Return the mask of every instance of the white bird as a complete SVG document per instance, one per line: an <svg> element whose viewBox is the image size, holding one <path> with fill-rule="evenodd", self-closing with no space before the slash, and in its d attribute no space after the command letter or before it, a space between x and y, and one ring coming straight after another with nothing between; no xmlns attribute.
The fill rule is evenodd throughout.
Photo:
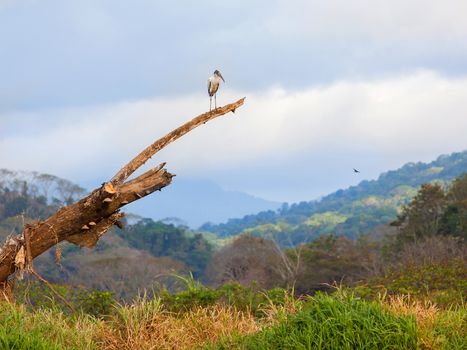
<svg viewBox="0 0 467 350"><path fill-rule="evenodd" d="M225 81L221 74L218 70L215 70L213 74L208 80L208 93L210 97L210 112L211 110L212 102L212 98L214 95L215 103L215 108L217 108L216 96L220 83L221 79L225 84Z"/></svg>

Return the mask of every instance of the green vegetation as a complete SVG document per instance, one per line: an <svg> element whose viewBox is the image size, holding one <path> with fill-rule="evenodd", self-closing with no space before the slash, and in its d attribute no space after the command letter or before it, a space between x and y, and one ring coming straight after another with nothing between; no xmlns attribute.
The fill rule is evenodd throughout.
<svg viewBox="0 0 467 350"><path fill-rule="evenodd" d="M7 350L13 349L22 350L52 350L67 349L71 350L92 349L96 349L95 342L92 338L92 332L97 324L96 320L84 315L77 320L65 315L55 308L49 309L38 309L33 312L27 311L24 307L2 303L0 306L0 350Z"/></svg>
<svg viewBox="0 0 467 350"><path fill-rule="evenodd" d="M255 334L246 336L239 336L222 342L213 347L219 349L356 349L417 349L417 334L415 317L394 315L375 302L366 302L351 296L337 297L324 294L318 294L304 303L300 311L292 315L284 315L283 319L276 325L266 328Z"/></svg>
<svg viewBox="0 0 467 350"><path fill-rule="evenodd" d="M467 173L455 180L447 191L444 191L439 184L424 184L410 203L403 209L397 220L391 224L400 228L399 240L406 241L415 241L423 237L433 235L448 235L461 237L467 240Z"/></svg>
<svg viewBox="0 0 467 350"><path fill-rule="evenodd" d="M63 313L59 305L42 306L31 310L21 305L0 303L0 349L144 349L148 348L167 349L390 349L464 349L467 341L465 330L467 323L467 311L465 306L452 307L446 310L440 309L427 302L401 295L390 297L380 295L373 300L360 299L351 289L339 288L332 294L319 293L311 297L297 299L288 291L281 289L266 291L256 291L236 285L213 289L188 281L190 285L186 291L167 297L158 295L150 297L145 294L129 304L114 303L109 314L102 318L97 318L82 311L77 317ZM249 308L250 300L258 301L256 308Z"/></svg>
<svg viewBox="0 0 467 350"><path fill-rule="evenodd" d="M130 247L140 250L144 250L156 257L168 256L183 262L190 267L190 269L195 277L200 277L206 266L210 258L212 248L209 242L199 233L193 233L181 227L177 227L148 219L143 219L133 225L129 225L124 231L115 231L118 235L127 242Z"/></svg>
<svg viewBox="0 0 467 350"><path fill-rule="evenodd" d="M292 247L299 244L311 241L323 234L330 234L343 235L353 239L370 232L379 226L387 224L396 219L401 206L408 203L422 184L435 182L439 184L446 185L454 179L467 171L467 151L445 156L441 156L436 160L430 163L409 163L397 170L384 173L376 180L364 181L345 190L340 190L317 201L302 202L289 205L285 204L277 211L270 211L262 212L256 215L248 215L241 219L230 219L227 223L215 225L209 223L202 226L200 230L216 233L221 237L233 236L245 232L262 237L274 239L283 247ZM461 228L459 224L446 217L447 230L451 230L453 225L458 225L458 232L465 231L465 227ZM466 215L465 203L450 208L450 212L455 213L460 210Z"/></svg>
<svg viewBox="0 0 467 350"><path fill-rule="evenodd" d="M381 273L371 276L357 283L356 291L361 296L373 298L383 294L393 295L408 294L420 300L433 302L440 307L448 308L455 306L462 306L465 301L465 293L467 285L466 248L464 242L456 238L438 237L432 237L416 243L405 244L392 263L389 263Z"/></svg>
<svg viewBox="0 0 467 350"><path fill-rule="evenodd" d="M274 305L282 306L286 303L288 296L287 291L281 288L275 288L263 291L254 286L245 287L237 283L231 283L225 284L217 288L210 288L192 280L184 279L186 285L186 289L176 294L171 294L166 290L162 290L158 295L167 310L174 312L184 312L200 307L205 307L217 304L221 304L233 307L237 310L251 313L256 316L264 315L264 307L271 303Z"/></svg>

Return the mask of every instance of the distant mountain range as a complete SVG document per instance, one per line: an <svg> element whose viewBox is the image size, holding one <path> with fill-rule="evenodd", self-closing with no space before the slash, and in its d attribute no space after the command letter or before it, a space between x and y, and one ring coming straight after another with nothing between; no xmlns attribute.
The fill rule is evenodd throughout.
<svg viewBox="0 0 467 350"><path fill-rule="evenodd" d="M430 163L408 163L399 169L382 173L377 180L363 181L357 185L344 190L339 190L316 201L302 202L289 205L284 204L280 209L275 211L271 210L237 219L231 219L221 224L204 224L199 230L214 233L221 237L233 236L245 232L259 236L273 238L284 246L292 246L303 242L310 241L322 234L331 233L340 234L355 238L361 234L369 232L379 225L387 224L395 219L401 206L407 203L415 194L419 186L424 183L437 181L447 185L453 179L467 172L467 150L449 155L443 155Z"/></svg>
<svg viewBox="0 0 467 350"><path fill-rule="evenodd" d="M171 185L154 195L149 196L133 203L124 210L141 216L157 220L178 218L185 222L189 227L196 228L206 222L219 223L225 221L230 218L242 216L267 210L275 210L279 208L281 203L270 201L241 192L237 191L228 191L223 189L212 181L202 180L184 179L177 176Z"/></svg>

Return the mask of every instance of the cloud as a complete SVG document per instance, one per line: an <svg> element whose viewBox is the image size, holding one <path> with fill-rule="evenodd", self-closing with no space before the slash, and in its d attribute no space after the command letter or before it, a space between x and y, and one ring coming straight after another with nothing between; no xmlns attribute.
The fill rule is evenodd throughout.
<svg viewBox="0 0 467 350"><path fill-rule="evenodd" d="M154 96L177 96L190 94L203 88L205 77L217 67L224 72L229 84L236 89L263 90L276 83L287 89L306 89L312 85L327 84L345 79L363 79L380 78L424 67L453 75L467 74L467 22L463 17L466 12L467 2L456 0L420 0L402 1L356 0L234 1L169 2L165 1L89 1L60 2L44 1L14 1L0 2L0 77L0 110L11 110L19 107L31 109L113 103L129 98L142 99Z"/></svg>
<svg viewBox="0 0 467 350"><path fill-rule="evenodd" d="M303 35L309 38L324 40L345 39L356 40L360 39L375 40L430 40L465 39L467 35L467 24L463 17L467 9L467 2L455 0L449 0L441 2L436 0L413 0L409 1L399 0L390 1L378 0L356 0L352 1L340 0L323 1L315 0L290 1L281 0L277 3L275 14L268 19L268 28L272 31L279 34L296 35Z"/></svg>
<svg viewBox="0 0 467 350"><path fill-rule="evenodd" d="M293 91L274 86L263 93L253 92L247 93L246 104L237 111L200 127L164 150L151 161L151 165L167 160L169 169L179 174L210 178L216 173L224 175L214 179L222 185L231 186L278 200L286 200L287 186L302 186L307 179L305 175L314 172L316 167L309 164L309 159L319 159L326 178L326 168L335 168L338 163L347 163L346 157L350 157L354 163L362 164L364 157L390 159L392 163L374 163L372 175L406 161L429 160L440 154L466 149L467 111L467 78L446 78L432 71L420 71L389 79L357 82L347 81ZM110 177L121 166L145 146L192 117L205 111L209 102L206 95L189 95L177 98L158 98L82 108L56 109L37 112L0 114L0 164L6 168L38 170L67 177L76 181ZM230 102L246 93L222 88L218 100L219 104ZM282 165L292 169L289 174L277 170ZM294 181L296 172L303 173L300 180ZM250 183L257 183L261 190L256 191ZM341 185L342 178L331 186Z"/></svg>

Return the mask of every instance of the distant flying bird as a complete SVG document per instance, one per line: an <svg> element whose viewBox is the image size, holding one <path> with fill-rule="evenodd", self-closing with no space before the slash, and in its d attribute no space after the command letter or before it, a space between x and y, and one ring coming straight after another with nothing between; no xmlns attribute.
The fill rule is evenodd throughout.
<svg viewBox="0 0 467 350"><path fill-rule="evenodd" d="M354 168L353 169L354 173L360 173L360 171Z"/></svg>
<svg viewBox="0 0 467 350"><path fill-rule="evenodd" d="M221 79L225 84L225 81L221 74L218 70L215 70L213 74L208 80L208 91L210 98L210 112L211 110L212 102L212 98L214 95L215 103L215 108L217 108L216 96L220 83Z"/></svg>

